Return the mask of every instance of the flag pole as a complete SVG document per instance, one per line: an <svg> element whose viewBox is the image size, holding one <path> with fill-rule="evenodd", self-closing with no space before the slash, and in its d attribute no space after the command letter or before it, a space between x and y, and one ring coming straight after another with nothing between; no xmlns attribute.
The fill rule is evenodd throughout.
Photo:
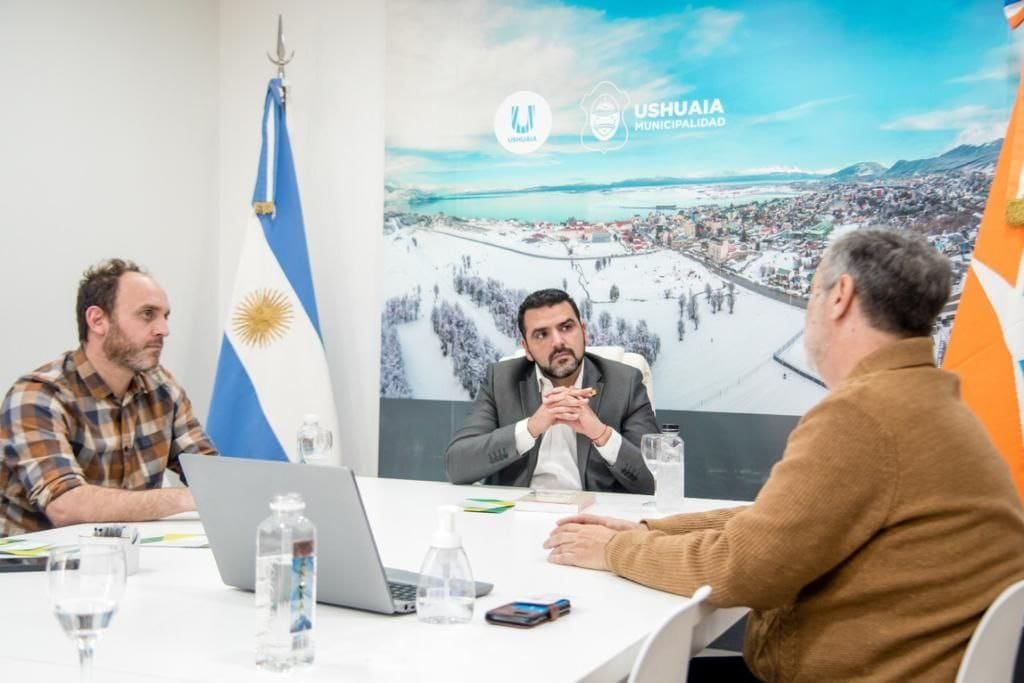
<svg viewBox="0 0 1024 683"><path fill-rule="evenodd" d="M287 87L285 79L285 66L291 61L294 56L294 50L289 54L287 53L283 29L283 16L278 13L278 20L276 46L276 55L272 56L268 51L267 56L271 63L277 65L277 76L281 83L281 95L282 107L286 106L287 102Z"/></svg>

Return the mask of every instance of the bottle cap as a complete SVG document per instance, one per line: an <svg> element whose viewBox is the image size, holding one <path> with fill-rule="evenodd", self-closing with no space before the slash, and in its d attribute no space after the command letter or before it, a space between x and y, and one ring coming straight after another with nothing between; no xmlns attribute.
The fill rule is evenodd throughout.
<svg viewBox="0 0 1024 683"><path fill-rule="evenodd" d="M303 418L303 425L309 425L316 424L319 422L319 418L317 414L305 414Z"/></svg>
<svg viewBox="0 0 1024 683"><path fill-rule="evenodd" d="M273 512L302 512L305 508L305 503L301 495L297 493L275 494L270 503L270 507Z"/></svg>
<svg viewBox="0 0 1024 683"><path fill-rule="evenodd" d="M661 432L679 432L679 425L677 424L666 423L660 425Z"/></svg>
<svg viewBox="0 0 1024 683"><path fill-rule="evenodd" d="M436 548L450 549L461 547L461 538L455 529L455 516L459 509L457 506L449 505L443 505L438 507L438 527L434 534L431 545Z"/></svg>

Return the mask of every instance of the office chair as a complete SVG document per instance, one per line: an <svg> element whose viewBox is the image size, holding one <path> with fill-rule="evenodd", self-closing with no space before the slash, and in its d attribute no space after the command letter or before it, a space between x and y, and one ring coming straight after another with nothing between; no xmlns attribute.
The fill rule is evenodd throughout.
<svg viewBox="0 0 1024 683"><path fill-rule="evenodd" d="M1024 618L1024 581L1019 581L1006 588L986 611L973 634L960 665L955 683L1012 683Z"/></svg>
<svg viewBox="0 0 1024 683"><path fill-rule="evenodd" d="M711 594L711 587L706 585L697 589L692 597L659 625L644 643L636 660L628 679L628 683L661 683L665 681L686 683L691 652L694 629L701 617L700 606Z"/></svg>

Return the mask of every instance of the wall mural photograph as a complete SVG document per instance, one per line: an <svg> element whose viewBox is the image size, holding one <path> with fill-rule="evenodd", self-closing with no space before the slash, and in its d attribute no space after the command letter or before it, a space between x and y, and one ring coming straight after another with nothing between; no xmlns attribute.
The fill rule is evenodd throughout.
<svg viewBox="0 0 1024 683"><path fill-rule="evenodd" d="M516 311L524 295L541 287L563 287L579 302L591 345L617 345L644 355L653 369L657 409L799 415L823 397L826 390L805 357L801 330L811 277L831 239L846 231L881 225L921 233L953 260L958 283L935 334L937 355L944 351L1016 89L1018 52L993 3L913 1L896 4L858 1L745 3L501 2L462 0L441 4L389 0L381 397L467 401L473 399L487 365L519 348Z"/></svg>

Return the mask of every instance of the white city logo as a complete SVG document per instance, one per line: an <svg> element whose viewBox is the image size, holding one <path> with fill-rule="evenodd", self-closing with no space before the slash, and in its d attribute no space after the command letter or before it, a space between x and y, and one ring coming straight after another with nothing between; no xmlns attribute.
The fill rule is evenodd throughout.
<svg viewBox="0 0 1024 683"><path fill-rule="evenodd" d="M544 98L536 93L524 90L509 95L497 108L494 120L495 139L508 151L517 154L528 154L540 148L546 141L551 131L552 117L550 105Z"/></svg>

